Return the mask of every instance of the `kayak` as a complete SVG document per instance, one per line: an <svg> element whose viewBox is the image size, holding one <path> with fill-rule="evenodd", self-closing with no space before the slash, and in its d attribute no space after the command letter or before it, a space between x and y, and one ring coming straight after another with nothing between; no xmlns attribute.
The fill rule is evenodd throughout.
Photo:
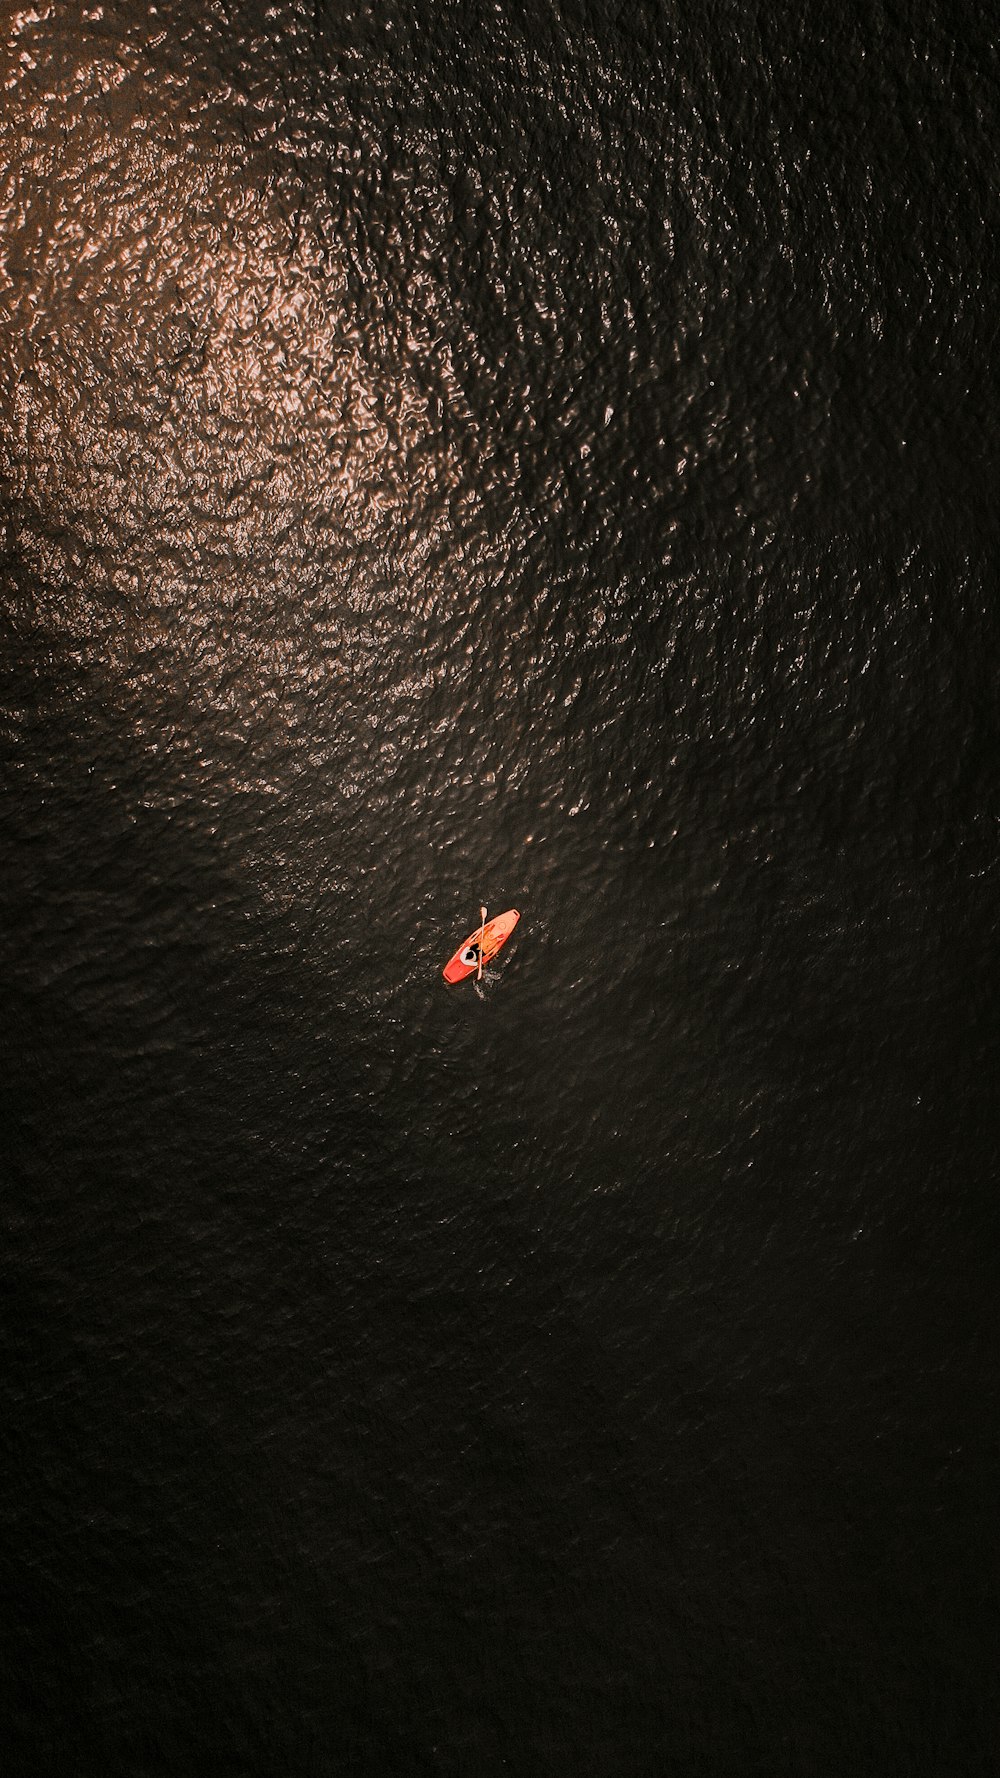
<svg viewBox="0 0 1000 1778"><path fill-rule="evenodd" d="M478 972L480 929L477 927L471 935L465 939L444 967L443 974L445 981L454 984ZM484 964L489 962L497 953L512 933L520 917L517 910L510 910L487 921L482 931L482 952Z"/></svg>

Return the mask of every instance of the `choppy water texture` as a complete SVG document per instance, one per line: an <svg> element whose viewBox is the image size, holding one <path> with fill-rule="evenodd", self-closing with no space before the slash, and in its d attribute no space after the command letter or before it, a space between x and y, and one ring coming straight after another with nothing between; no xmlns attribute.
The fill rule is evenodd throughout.
<svg viewBox="0 0 1000 1778"><path fill-rule="evenodd" d="M3 954L5 1766L19 1775L382 1774L821 1778L993 1773L997 1706L996 1004L997 858L997 53L988 8L845 6L809 18L760 7L140 4L1 4L0 462L3 481ZM482 1001L439 976L482 901L524 916Z"/></svg>

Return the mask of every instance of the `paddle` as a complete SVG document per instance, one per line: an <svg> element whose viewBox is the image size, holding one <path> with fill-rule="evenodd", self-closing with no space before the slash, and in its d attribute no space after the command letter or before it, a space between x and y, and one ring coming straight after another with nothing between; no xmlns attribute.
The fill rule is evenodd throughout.
<svg viewBox="0 0 1000 1778"><path fill-rule="evenodd" d="M478 949L479 953L478 958L477 982L481 979L483 964L483 943L487 911L486 906L481 906L481 926Z"/></svg>

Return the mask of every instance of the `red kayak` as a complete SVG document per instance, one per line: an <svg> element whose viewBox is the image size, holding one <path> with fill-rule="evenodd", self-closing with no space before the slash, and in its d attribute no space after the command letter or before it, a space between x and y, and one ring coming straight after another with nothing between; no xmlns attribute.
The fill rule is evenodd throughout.
<svg viewBox="0 0 1000 1778"><path fill-rule="evenodd" d="M455 983L477 973L479 965L479 944L482 935L482 952L483 964L487 963L496 955L513 931L520 917L517 910L510 910L487 921L484 928L478 928L464 941L444 967L443 975L446 982Z"/></svg>

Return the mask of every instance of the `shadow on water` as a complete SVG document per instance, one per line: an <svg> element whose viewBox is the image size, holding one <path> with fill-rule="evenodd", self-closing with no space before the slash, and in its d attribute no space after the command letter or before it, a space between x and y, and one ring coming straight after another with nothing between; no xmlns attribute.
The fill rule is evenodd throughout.
<svg viewBox="0 0 1000 1778"><path fill-rule="evenodd" d="M90 1765L158 1775L212 1751L218 1770L457 1771L577 1745L581 1710L601 1759L613 1762L625 1731L642 1758L669 1738L681 1764L723 1758L741 1724L799 1686L808 1696L801 1745L879 1745L875 1708L846 1732L838 1716L846 1692L863 1695L872 1634L915 1722L923 1720L902 1606L912 1593L903 1543L865 1503L869 1475L925 1545L932 1499L913 1492L914 1426L897 1423L882 1390L916 1361L920 1412L957 1433L971 1402L929 1383L936 1343L876 1299L900 1254L887 1218L901 1191L922 1189L922 1154L945 1170L976 1154L985 1131L974 1087L961 1137L947 1109L960 1077L930 1082L922 1151L891 1067L879 1076L898 1101L891 1168L865 1118L861 1076L843 1061L885 1004L900 1006L899 1042L915 1044L899 993L911 974L902 951L879 949L898 986L888 1002L865 995L865 930L820 946L815 915L782 903L799 936L757 934L763 958L734 992L681 944L672 962L674 999L707 1007L677 1038L617 1047L635 983L586 984L587 954L566 957L558 927L524 937L491 1001L456 998L415 969L375 1004L307 908L265 901L245 868L244 826L267 827L269 804L217 823L168 769L137 752L121 707L22 668L4 705L17 713L8 809L15 814L5 890L8 1422L18 1481L6 1494L24 1667L7 1666L22 1771L52 1769L85 1734ZM794 1009L810 944L809 983L836 1021L826 1046L799 1055L781 1027L749 1009L755 992ZM705 1021L726 1010L711 1105L703 1106ZM945 1282L939 1298L961 1349L976 1327ZM952 1481L976 1523L987 1513L975 1467ZM845 1218L876 1218L846 1273ZM747 954L737 905L705 916ZM818 1082L844 1122L838 1149L813 1089ZM964 1241L972 1254L987 1212L969 1203ZM911 1239L943 1209L934 1194L909 1222ZM701 1705L710 1681L724 1716L706 1727ZM848 1204L839 1195L855 1164L866 1190ZM960 1601L944 1589L938 1611L954 1625ZM856 1008L836 978L851 970ZM752 1614L762 1643L740 1640Z"/></svg>

